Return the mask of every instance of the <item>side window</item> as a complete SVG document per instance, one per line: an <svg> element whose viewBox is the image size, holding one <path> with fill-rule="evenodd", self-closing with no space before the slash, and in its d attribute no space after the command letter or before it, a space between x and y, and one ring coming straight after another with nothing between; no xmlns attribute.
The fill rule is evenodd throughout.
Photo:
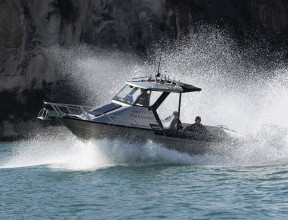
<svg viewBox="0 0 288 220"><path fill-rule="evenodd" d="M157 110L159 116L161 120L168 119L166 118L172 115L174 111L178 111L179 98L179 94L177 93L170 93L169 98L165 99L163 103L161 104Z"/></svg>
<svg viewBox="0 0 288 220"><path fill-rule="evenodd" d="M141 90L137 88L134 88L129 94L127 98L127 100L132 100L128 103L132 104L136 101L141 94Z"/></svg>
<svg viewBox="0 0 288 220"><path fill-rule="evenodd" d="M148 90L141 89L141 96L137 103L137 105L142 106L149 107L150 105L150 100L151 92L152 91Z"/></svg>
<svg viewBox="0 0 288 220"><path fill-rule="evenodd" d="M163 92L152 91L150 97L150 106L152 106L158 99L162 94Z"/></svg>
<svg viewBox="0 0 288 220"><path fill-rule="evenodd" d="M136 104L136 105L141 106L146 106L144 107L152 106L158 99L162 94L163 92L152 91L148 90L141 89L141 96L137 103Z"/></svg>

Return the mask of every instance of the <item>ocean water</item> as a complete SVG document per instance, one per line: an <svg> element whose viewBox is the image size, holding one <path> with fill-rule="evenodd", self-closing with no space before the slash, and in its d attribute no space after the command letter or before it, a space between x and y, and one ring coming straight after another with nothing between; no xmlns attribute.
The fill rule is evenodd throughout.
<svg viewBox="0 0 288 220"><path fill-rule="evenodd" d="M140 146L134 146L115 141L101 140L91 140L87 143L82 143L72 138L63 140L30 140L21 142L5 143L0 144L0 219L287 219L288 213L288 146L286 140L277 145L266 142L256 147L243 147L243 152L231 157L208 155L191 156L168 150L152 143Z"/></svg>

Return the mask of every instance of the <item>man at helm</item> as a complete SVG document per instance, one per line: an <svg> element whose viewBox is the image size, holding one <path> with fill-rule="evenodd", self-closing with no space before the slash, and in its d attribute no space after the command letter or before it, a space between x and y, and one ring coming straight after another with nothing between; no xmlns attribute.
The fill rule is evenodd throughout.
<svg viewBox="0 0 288 220"><path fill-rule="evenodd" d="M193 132L191 133L203 134L207 133L207 129L201 124L201 117L199 116L198 115L195 119L195 123L191 125L184 128L183 130L186 131Z"/></svg>

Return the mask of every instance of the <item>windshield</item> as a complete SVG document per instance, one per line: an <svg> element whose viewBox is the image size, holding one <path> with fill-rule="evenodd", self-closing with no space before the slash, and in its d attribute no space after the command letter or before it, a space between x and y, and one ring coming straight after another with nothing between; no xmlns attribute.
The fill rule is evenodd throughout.
<svg viewBox="0 0 288 220"><path fill-rule="evenodd" d="M131 105L135 103L138 99L141 94L141 90L138 88L127 85L112 99L114 100L123 102Z"/></svg>

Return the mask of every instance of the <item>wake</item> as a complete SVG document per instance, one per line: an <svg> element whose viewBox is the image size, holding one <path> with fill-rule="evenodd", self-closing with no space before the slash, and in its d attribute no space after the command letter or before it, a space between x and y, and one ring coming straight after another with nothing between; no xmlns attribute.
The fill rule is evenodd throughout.
<svg viewBox="0 0 288 220"><path fill-rule="evenodd" d="M0 162L0 169L25 167L34 166L46 166L53 170L90 171L117 166L145 166L170 165L209 166L217 167L230 166L249 166L253 165L262 166L287 163L288 155L288 140L287 132L280 137L278 134L276 141L276 135L272 136L258 135L258 140L250 143L245 143L245 145L235 148L235 152L230 152L229 156L208 154L202 155L190 155L172 150L169 150L162 146L148 141L145 145L130 145L117 140L96 140L92 139L85 143L80 142L75 138L68 140L53 140L55 141L31 140L12 144L10 147L10 155L4 158ZM270 135L274 131L270 129Z"/></svg>

